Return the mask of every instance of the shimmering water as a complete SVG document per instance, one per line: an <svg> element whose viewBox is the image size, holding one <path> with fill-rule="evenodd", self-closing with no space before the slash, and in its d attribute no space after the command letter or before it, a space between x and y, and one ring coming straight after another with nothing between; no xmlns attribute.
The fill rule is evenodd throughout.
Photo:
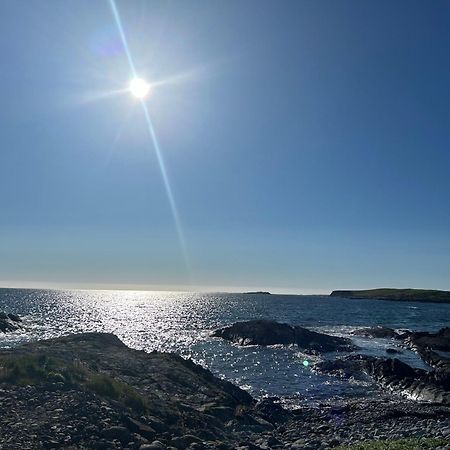
<svg viewBox="0 0 450 450"><path fill-rule="evenodd" d="M355 328L373 325L383 325L395 328L434 331L450 323L450 305L342 299L319 296L212 294L120 291L61 291L0 289L0 311L13 312L23 316L28 330L0 336L0 346L7 347L26 341L52 337L70 333L93 331L112 332L131 347L148 351L155 350L176 352L209 368L212 372L237 384L258 396L267 394L281 396L289 403L323 401L327 399L359 395L371 395L378 389L369 382L349 382L330 377L317 375L313 372L314 358L299 353L295 347L238 347L209 335L213 329L233 322L258 318L268 318L333 334L346 336ZM364 353L385 356L385 348L394 344L386 339L359 339L354 340ZM420 366L420 360L411 352L405 351L400 357L413 365ZM305 359L311 362L308 366L304 364Z"/></svg>

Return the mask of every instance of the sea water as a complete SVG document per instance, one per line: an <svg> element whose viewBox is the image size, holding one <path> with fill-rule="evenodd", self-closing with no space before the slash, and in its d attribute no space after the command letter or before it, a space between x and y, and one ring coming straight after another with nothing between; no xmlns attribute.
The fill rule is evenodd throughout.
<svg viewBox="0 0 450 450"><path fill-rule="evenodd" d="M24 342L60 336L65 334L96 331L114 333L127 345L138 350L175 352L209 369L216 375L233 382L258 397L267 395L280 397L287 404L318 403L353 397L378 395L378 388L369 380L343 380L335 377L315 374L314 363L324 357L335 357L331 355L315 357L301 353L296 346L240 347L218 338L211 337L211 332L216 328L239 321L264 318L301 326L335 335L351 337L361 353L386 357L385 349L396 345L395 340L355 338L350 334L357 328L375 325L382 325L398 329L436 331L450 322L450 304L430 304L415 302L399 302L375 300L361 300L322 296L268 295L253 294L108 291L0 289L0 311L13 312L24 317L25 330L0 336L0 347L12 347ZM423 363L412 351L403 350L397 357L416 367L422 367Z"/></svg>

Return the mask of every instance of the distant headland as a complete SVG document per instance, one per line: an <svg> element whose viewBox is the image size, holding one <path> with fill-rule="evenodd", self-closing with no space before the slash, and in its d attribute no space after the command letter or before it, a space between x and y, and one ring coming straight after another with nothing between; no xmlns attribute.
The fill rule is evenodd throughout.
<svg viewBox="0 0 450 450"><path fill-rule="evenodd" d="M251 291L249 292L245 292L242 294L249 295L271 295L271 293L266 291Z"/></svg>
<svg viewBox="0 0 450 450"><path fill-rule="evenodd" d="M379 289L359 290L336 290L331 293L330 296L335 297L361 299L373 299L399 301L416 301L436 303L450 303L450 291L416 289L415 289L377 288Z"/></svg>

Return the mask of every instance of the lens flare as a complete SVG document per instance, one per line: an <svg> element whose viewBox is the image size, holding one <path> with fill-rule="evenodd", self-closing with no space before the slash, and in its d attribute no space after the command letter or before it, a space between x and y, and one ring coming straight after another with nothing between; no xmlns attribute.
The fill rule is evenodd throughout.
<svg viewBox="0 0 450 450"><path fill-rule="evenodd" d="M191 269L186 244L179 214L165 165L163 156L153 125L147 105L143 100L149 93L151 89L150 84L137 76L137 72L123 28L121 19L116 5L115 0L109 0L112 11L129 65L131 73L133 78L129 86L130 93L140 100L150 136L160 168L160 169L176 228L182 253L191 283Z"/></svg>
<svg viewBox="0 0 450 450"><path fill-rule="evenodd" d="M145 81L144 79L136 77L132 79L129 85L129 90L132 95L139 99L143 99L149 94L150 90L150 84Z"/></svg>

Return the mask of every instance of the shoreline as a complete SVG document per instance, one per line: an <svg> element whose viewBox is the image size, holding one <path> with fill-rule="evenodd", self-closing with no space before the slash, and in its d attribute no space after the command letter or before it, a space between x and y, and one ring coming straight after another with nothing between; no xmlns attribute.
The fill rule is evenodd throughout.
<svg viewBox="0 0 450 450"><path fill-rule="evenodd" d="M84 333L19 345L15 349L0 350L1 373L0 400L5 407L5 413L0 420L0 435L8 450L48 448L87 449L133 449L144 450L152 448L183 449L268 449L272 448L307 449L351 448L353 444L371 439L392 440L406 438L445 446L450 444L450 406L414 401L393 395L376 399L348 400L334 405L302 406L292 411L284 410L275 398L257 400L238 387L217 378L209 371L175 354L155 352L148 353L129 348L113 335L102 333ZM15 366L14 380L7 376Z"/></svg>

